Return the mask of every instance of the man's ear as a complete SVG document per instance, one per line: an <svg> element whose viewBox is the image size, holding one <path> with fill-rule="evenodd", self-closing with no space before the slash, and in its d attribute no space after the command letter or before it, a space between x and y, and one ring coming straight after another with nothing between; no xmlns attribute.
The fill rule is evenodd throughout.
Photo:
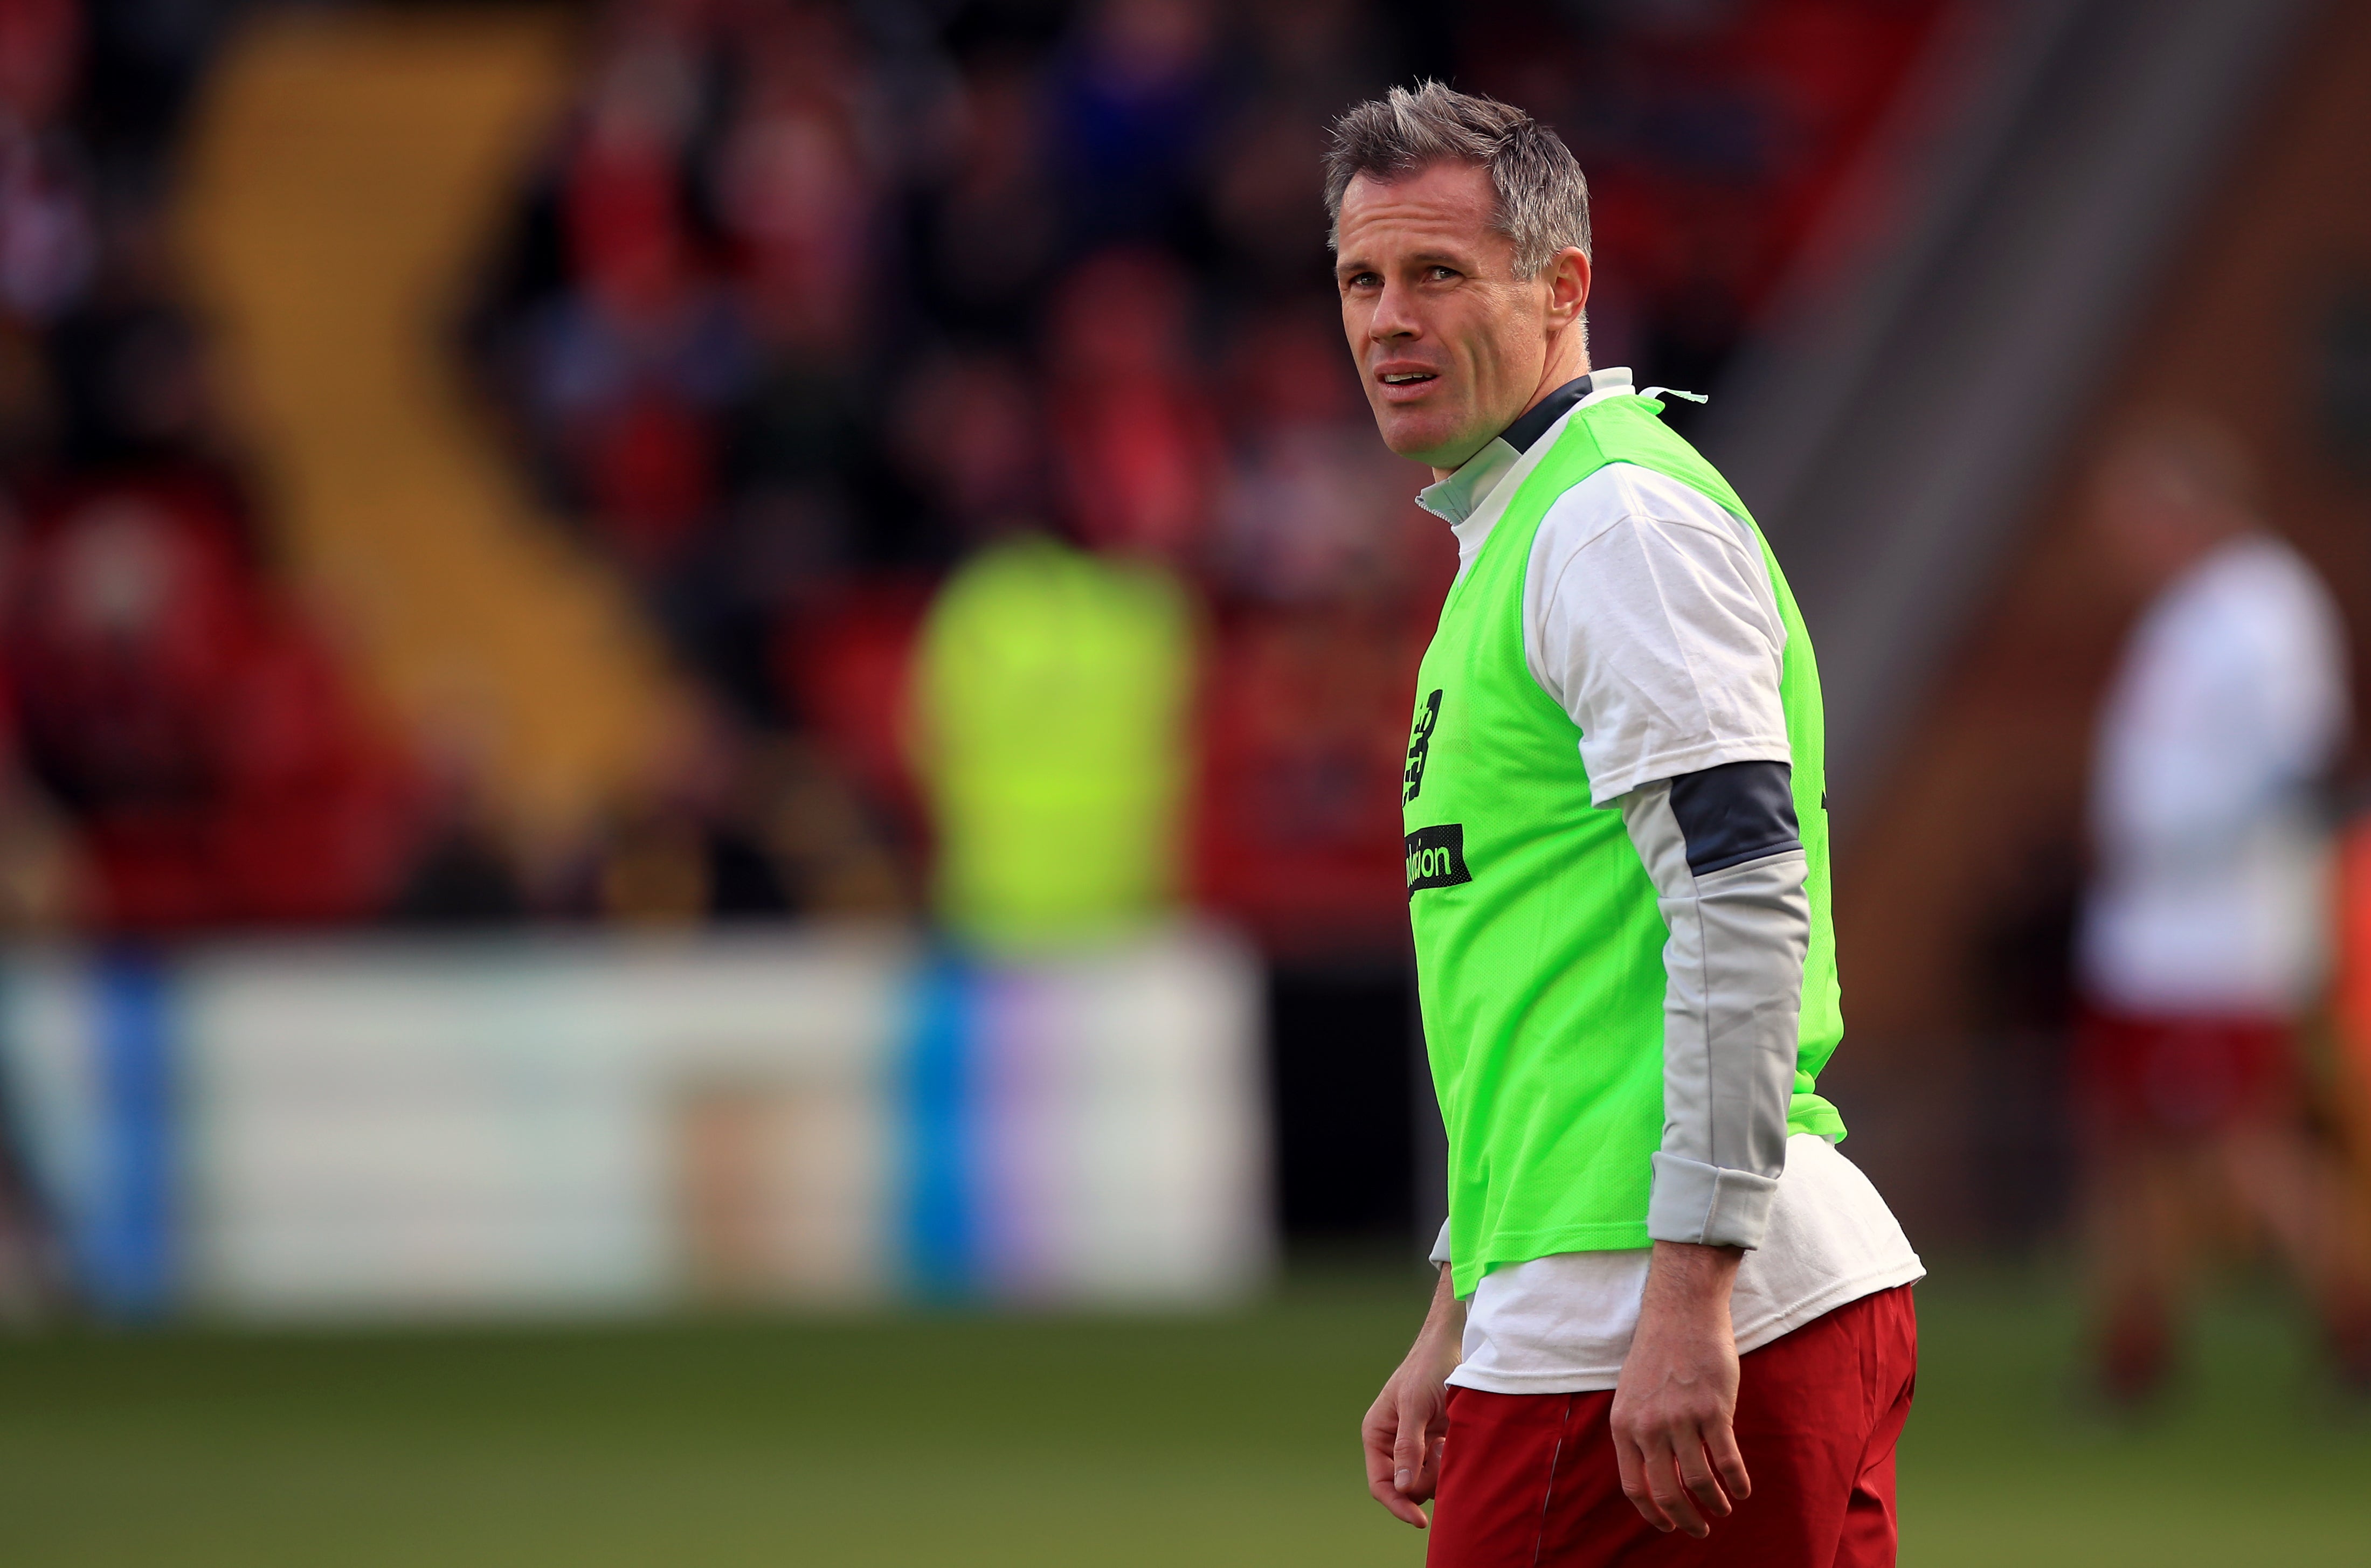
<svg viewBox="0 0 2371 1568"><path fill-rule="evenodd" d="M1546 266L1548 323L1558 329L1580 318L1584 312L1591 281L1590 262L1578 247L1567 247L1552 257Z"/></svg>

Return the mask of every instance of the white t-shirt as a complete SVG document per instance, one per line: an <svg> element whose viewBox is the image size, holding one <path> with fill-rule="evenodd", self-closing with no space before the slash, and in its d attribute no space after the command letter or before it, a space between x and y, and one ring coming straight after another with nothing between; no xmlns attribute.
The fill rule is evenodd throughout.
<svg viewBox="0 0 2371 1568"><path fill-rule="evenodd" d="M1881 1197L1859 1169L1822 1137L1799 1133L1791 1137L1764 1244L1743 1254L1730 1299L1731 1325L1740 1354L1758 1348L1860 1297L1924 1277L1923 1266ZM1461 1362L1449 1382L1501 1393L1569 1392L1614 1388L1636 1328L1650 1259L1649 1249L1556 1254L1494 1269L1483 1276L1468 1303Z"/></svg>
<svg viewBox="0 0 2371 1568"><path fill-rule="evenodd" d="M2308 1002L2324 971L2329 836L2311 798L2311 786L2331 763L2344 736L2348 698L2343 630L2325 587L2290 547L2266 535L2230 541L2191 569L2153 604L2131 637L2104 708L2097 739L2090 811L2099 867L2085 906L2077 955L2084 988L2095 1001L2138 1013L2293 1015Z"/></svg>
<svg viewBox="0 0 2371 1568"><path fill-rule="evenodd" d="M1583 728L1579 747L1599 807L1640 786L1726 763L1791 759L1779 686L1786 634L1757 541L1744 523L1688 485L1633 464L1602 467L1558 497L1541 522L1528 561L1524 602L1526 659L1535 679ZM1740 1351L1752 1350L1860 1296L1924 1277L1923 1266L1882 1199L1858 1170L1822 1138L1792 1136L1763 1245L1745 1254L1730 1305ZM1650 1250L1562 1253L1490 1270L1468 1303L1463 1362L1451 1383L1509 1394L1613 1389L1637 1321ZM1465 571L1524 478L1560 432L1561 419L1522 454L1497 440L1462 468L1422 492L1419 502L1452 524ZM1575 408L1633 392L1627 370L1591 372L1591 390Z"/></svg>

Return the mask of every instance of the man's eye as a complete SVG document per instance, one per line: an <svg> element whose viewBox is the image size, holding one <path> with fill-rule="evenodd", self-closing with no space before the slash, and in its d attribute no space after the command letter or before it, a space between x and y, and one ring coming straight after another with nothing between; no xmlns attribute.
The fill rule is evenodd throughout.
<svg viewBox="0 0 2371 1568"><path fill-rule="evenodd" d="M1379 286L1381 280L1377 274L1371 272L1363 272L1352 276L1348 281L1348 286L1352 288L1369 288Z"/></svg>
<svg viewBox="0 0 2371 1568"><path fill-rule="evenodd" d="M1454 270L1443 265L1435 265L1428 270L1432 281L1448 281L1453 279L1458 275Z"/></svg>

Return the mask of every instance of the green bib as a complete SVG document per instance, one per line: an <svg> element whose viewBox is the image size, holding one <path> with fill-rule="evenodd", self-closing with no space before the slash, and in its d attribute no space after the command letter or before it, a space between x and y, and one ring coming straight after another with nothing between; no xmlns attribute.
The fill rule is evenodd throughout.
<svg viewBox="0 0 2371 1568"><path fill-rule="evenodd" d="M1666 928L1650 879L1615 808L1594 809L1577 725L1529 673L1523 645L1523 591L1534 536L1554 501L1603 465L1628 462L1685 483L1753 527L1735 492L1694 449L1660 422L1660 402L1620 395L1579 409L1537 462L1448 596L1419 674L1404 790L1407 877L1428 1052L1448 1136L1452 1250L1457 1295L1467 1296L1491 1267L1560 1252L1646 1247L1652 1153L1661 1146ZM1787 634L1781 686L1811 917L1789 1130L1842 1138L1842 1119L1815 1091L1815 1078L1841 1039L1823 790L1823 720L1813 651L1793 596L1764 540L1761 550Z"/></svg>

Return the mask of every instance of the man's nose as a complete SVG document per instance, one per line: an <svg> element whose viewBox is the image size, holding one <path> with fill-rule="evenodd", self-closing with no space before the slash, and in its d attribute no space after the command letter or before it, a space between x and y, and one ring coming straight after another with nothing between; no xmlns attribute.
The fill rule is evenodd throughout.
<svg viewBox="0 0 2371 1568"><path fill-rule="evenodd" d="M1376 341L1419 336L1421 331L1420 321L1412 308L1414 303L1409 291L1395 283L1387 282L1380 292L1375 310L1370 321L1370 335Z"/></svg>

